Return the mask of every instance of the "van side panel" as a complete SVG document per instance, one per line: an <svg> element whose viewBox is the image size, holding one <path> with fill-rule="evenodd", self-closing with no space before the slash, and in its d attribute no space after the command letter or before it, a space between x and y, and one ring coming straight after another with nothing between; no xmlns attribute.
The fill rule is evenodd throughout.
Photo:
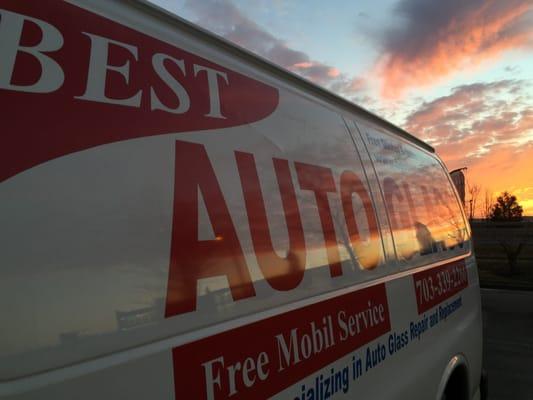
<svg viewBox="0 0 533 400"><path fill-rule="evenodd" d="M477 267L472 252L470 230L457 195L448 174L438 158L389 133L384 129L361 120L357 125L357 131L352 133L361 137L364 149L368 151L382 194L383 202L377 204L385 207L389 220L400 270L412 273L409 284L413 286L417 315L422 328L422 335L415 335L421 347L419 354L409 359L417 365L424 365L427 369L426 381L429 387L436 388L442 379L445 368L456 354L466 359L469 375L470 393L474 393L479 383L481 368L481 313ZM397 298L410 291L406 288L394 291L391 284L389 295ZM412 304L403 308L404 324L416 317L405 315L407 310L413 310ZM406 382L406 387L411 388L420 375L418 370L411 374L412 385ZM417 332L416 325L409 324L410 334ZM427 320L429 324L429 333L424 325Z"/></svg>
<svg viewBox="0 0 533 400"><path fill-rule="evenodd" d="M418 193L402 197L393 191L410 183L412 163L422 163L444 182L446 175L427 152L383 132L357 138L343 107L224 49L220 43L139 1L86 0L25 2L0 0L0 103L5 111L5 128L0 133L0 358L0 400L125 398L132 399L316 398L434 398L443 371L452 354L465 354L474 378L479 371L479 292L475 264L469 253L469 233L445 183L437 185L442 206L436 214L455 216L436 225L426 216L417 232L407 214L423 209ZM392 154L397 172L381 171L376 157L386 160ZM445 281L438 296L427 287L439 277ZM376 143L391 142L378 151L370 147ZM389 175L396 186L387 185Z"/></svg>

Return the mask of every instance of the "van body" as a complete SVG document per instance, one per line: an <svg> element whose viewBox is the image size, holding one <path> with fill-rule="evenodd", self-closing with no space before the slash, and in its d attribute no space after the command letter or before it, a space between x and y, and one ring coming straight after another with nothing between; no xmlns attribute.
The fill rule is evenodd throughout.
<svg viewBox="0 0 533 400"><path fill-rule="evenodd" d="M478 398L481 372L481 318L479 285L469 226L446 169L430 146L374 115L180 19L143 1L78 0L0 1L0 100L2 111L0 163L0 399L295 399L407 399Z"/></svg>

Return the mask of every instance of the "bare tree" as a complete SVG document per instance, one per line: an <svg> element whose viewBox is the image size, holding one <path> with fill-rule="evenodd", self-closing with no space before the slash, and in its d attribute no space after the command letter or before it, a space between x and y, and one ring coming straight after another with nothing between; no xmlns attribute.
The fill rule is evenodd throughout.
<svg viewBox="0 0 533 400"><path fill-rule="evenodd" d="M527 243L526 242L527 239L510 240L500 239L498 241L503 249L508 261L509 271L508 270L509 275L513 275L517 273L518 258L522 250Z"/></svg>
<svg viewBox="0 0 533 400"><path fill-rule="evenodd" d="M484 196L482 206L482 217L486 220L490 219L494 202L492 191L488 189L486 189L484 193Z"/></svg>
<svg viewBox="0 0 533 400"><path fill-rule="evenodd" d="M478 198L481 192L481 188L479 185L475 184L472 185L468 184L468 193L469 197L468 204L469 209L468 210L468 216L471 221L475 216Z"/></svg>

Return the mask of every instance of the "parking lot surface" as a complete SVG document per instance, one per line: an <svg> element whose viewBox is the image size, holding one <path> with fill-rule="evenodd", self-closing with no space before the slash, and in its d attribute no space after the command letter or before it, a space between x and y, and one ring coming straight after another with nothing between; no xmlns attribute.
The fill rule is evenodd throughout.
<svg viewBox="0 0 533 400"><path fill-rule="evenodd" d="M483 315L483 333L484 339L483 364L489 375L489 400L533 400L533 292L487 289L481 289Z"/></svg>

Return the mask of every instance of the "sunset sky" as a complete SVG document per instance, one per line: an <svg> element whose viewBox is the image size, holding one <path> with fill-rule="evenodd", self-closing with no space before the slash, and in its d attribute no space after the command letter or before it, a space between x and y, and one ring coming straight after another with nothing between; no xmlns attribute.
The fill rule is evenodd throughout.
<svg viewBox="0 0 533 400"><path fill-rule="evenodd" d="M468 182L489 190L496 196L505 189L515 194L527 215L533 215L533 2L529 0L338 0L327 2L320 0L151 0L156 4L351 100L361 106L389 120L433 145L450 170L466 166Z"/></svg>

